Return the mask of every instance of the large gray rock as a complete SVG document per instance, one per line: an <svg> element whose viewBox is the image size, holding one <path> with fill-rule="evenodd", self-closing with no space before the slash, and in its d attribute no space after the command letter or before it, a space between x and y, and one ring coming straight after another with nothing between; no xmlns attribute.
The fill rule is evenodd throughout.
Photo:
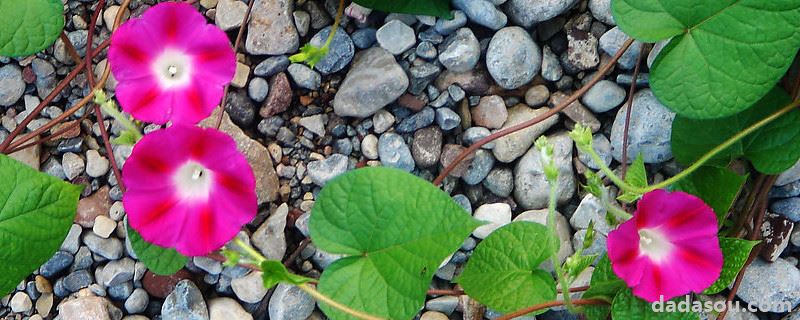
<svg viewBox="0 0 800 320"><path fill-rule="evenodd" d="M9 64L0 68L0 106L11 106L22 97L25 89L25 84L23 80L21 71L17 66Z"/></svg>
<svg viewBox="0 0 800 320"><path fill-rule="evenodd" d="M315 306L315 302L313 298L299 288L295 286L284 284L278 284L269 302L268 311L270 320L288 320L305 319L309 317L314 310Z"/></svg>
<svg viewBox="0 0 800 320"><path fill-rule="evenodd" d="M524 154L533 144L536 138L558 122L558 115L554 115L534 125L496 140L493 150L493 154L497 160L504 163L508 163L513 161ZM508 117L503 127L496 131L500 131L535 118L549 111L549 108L544 107L537 109L533 109L523 104L518 104L508 110Z"/></svg>
<svg viewBox="0 0 800 320"><path fill-rule="evenodd" d="M549 184L544 174L543 165L541 161L541 154L537 148L532 147L518 162L514 170L514 180L515 186L514 195L518 204L527 209L541 209L548 207L549 191ZM559 171L557 192L559 205L569 201L575 193L576 185L572 164L572 140L563 132L549 137L549 141L554 144L554 161Z"/></svg>
<svg viewBox="0 0 800 320"><path fill-rule="evenodd" d="M541 50L533 40L525 29L518 27L507 27L496 32L489 44L486 55L486 63L488 71L497 83L502 87L506 89L515 89L520 87L531 81L535 75L539 72L542 62Z"/></svg>
<svg viewBox="0 0 800 320"><path fill-rule="evenodd" d="M171 293L167 296L161 309L161 315L163 320L209 320L209 316L208 309L202 294L192 281L188 280L181 280L175 287Z"/></svg>
<svg viewBox="0 0 800 320"><path fill-rule="evenodd" d="M614 27L603 34L599 40L599 45L601 49L609 55L613 56L621 49L623 45L630 37L623 32L619 27ZM635 66L641 50L642 43L639 41L634 41L633 43L619 59L618 64L622 69L633 69Z"/></svg>
<svg viewBox="0 0 800 320"><path fill-rule="evenodd" d="M350 63L354 56L354 45L349 35L343 30L339 30L334 36L329 48L328 54L313 67L322 74L326 75L340 71ZM323 47L333 27L329 26L319 31L308 43L319 47Z"/></svg>
<svg viewBox="0 0 800 320"><path fill-rule="evenodd" d="M465 72L474 68L477 64L480 58L480 45L477 39L473 33L469 28L461 28L454 34L450 35L440 47L439 60L445 68L454 72Z"/></svg>
<svg viewBox="0 0 800 320"><path fill-rule="evenodd" d="M504 27L507 23L508 18L504 13L496 8L491 2L484 0L453 0L452 3L454 7L464 12L470 21L493 30L497 30Z"/></svg>
<svg viewBox="0 0 800 320"><path fill-rule="evenodd" d="M634 94L633 110L631 114L628 141L628 161L632 162L636 157L641 152L645 163L659 163L672 159L671 142L672 123L676 115L660 103L650 89L644 89ZM612 154L617 161L622 161L622 148L625 120L628 107L623 105L618 112L612 126L611 136Z"/></svg>
<svg viewBox="0 0 800 320"><path fill-rule="evenodd" d="M769 312L788 312L800 303L800 271L795 265L781 258L772 263L767 262L757 257L753 262L745 271L737 296L749 304L758 308L762 311ZM787 310L785 304L792 306Z"/></svg>
<svg viewBox="0 0 800 320"><path fill-rule="evenodd" d="M245 44L245 48L250 54L263 55L278 55L292 53L298 50L299 46L299 36L293 20L294 0L254 0L255 2L252 9Z"/></svg>
<svg viewBox="0 0 800 320"><path fill-rule="evenodd" d="M251 239L253 244L267 259L276 260L282 260L287 250L286 240L284 230L286 226L288 213L289 211L288 206L285 202L277 208L253 234Z"/></svg>
<svg viewBox="0 0 800 320"><path fill-rule="evenodd" d="M505 6L505 10L513 22L522 26L528 28L537 23L548 20L564 12L578 1L576 0L509 0Z"/></svg>
<svg viewBox="0 0 800 320"><path fill-rule="evenodd" d="M335 113L340 116L367 117L394 101L404 93L408 87L409 83L407 75L395 60L394 56L384 49L376 47L363 51L356 55L352 66L335 97L333 103Z"/></svg>

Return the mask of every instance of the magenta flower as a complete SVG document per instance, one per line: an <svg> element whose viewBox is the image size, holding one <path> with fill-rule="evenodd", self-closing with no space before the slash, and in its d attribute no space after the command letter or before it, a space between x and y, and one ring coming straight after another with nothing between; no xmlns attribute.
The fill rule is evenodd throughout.
<svg viewBox="0 0 800 320"><path fill-rule="evenodd" d="M119 82L115 93L123 110L139 120L160 124L168 122L194 124L209 116L221 99L224 85L230 82L234 75L236 67L235 55L225 33L217 27L207 23L204 17L188 3L164 2L150 8L139 18L129 20L113 33L108 56L113 75Z"/></svg>
<svg viewBox="0 0 800 320"><path fill-rule="evenodd" d="M164 247L173 248L186 256L202 256L220 248L237 234L243 225L251 221L257 212L254 175L244 155L239 152L233 139L220 131L178 124L168 128L147 134L135 146L131 155L124 165L123 180L127 188L123 201L130 225L141 234L146 241Z"/></svg>
<svg viewBox="0 0 800 320"><path fill-rule="evenodd" d="M720 274L723 264L723 258L717 235L717 219L711 208L698 198L683 192L668 192L664 190L656 190L645 194L639 202L633 217L608 234L608 254L615 274L624 280L636 296L651 302L659 300L660 296L665 300L692 292L700 293L716 281Z"/></svg>

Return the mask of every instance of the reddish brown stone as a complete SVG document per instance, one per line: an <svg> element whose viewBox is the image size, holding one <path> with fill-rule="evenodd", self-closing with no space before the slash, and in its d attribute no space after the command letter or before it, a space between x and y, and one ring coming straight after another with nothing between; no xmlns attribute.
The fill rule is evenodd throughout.
<svg viewBox="0 0 800 320"><path fill-rule="evenodd" d="M104 186L93 194L80 200L77 207L77 213L74 221L83 227L88 228L92 228L96 217L102 215L108 216L109 211L111 204L108 186Z"/></svg>
<svg viewBox="0 0 800 320"><path fill-rule="evenodd" d="M442 168L445 168L451 164L461 152L463 152L466 148L460 145L448 144L443 147L441 155L441 162ZM466 157L450 172L450 176L458 177L462 177L466 172L471 164L474 157L474 153L471 153Z"/></svg>
<svg viewBox="0 0 800 320"><path fill-rule="evenodd" d="M490 82L488 73L482 70L473 69L469 71L461 73L457 73L446 70L440 73L440 74L435 81L435 86L441 91L447 90L450 85L457 84L470 95L483 95L489 90Z"/></svg>
<svg viewBox="0 0 800 320"><path fill-rule="evenodd" d="M264 119L287 110L291 103L293 93L288 79L285 73L282 72L272 77L269 82L269 93L262 106L259 113Z"/></svg>
<svg viewBox="0 0 800 320"><path fill-rule="evenodd" d="M474 123L479 126L491 129L496 129L502 127L508 116L506 105L502 97L495 95L487 96L481 98L479 103L471 112Z"/></svg>
<svg viewBox="0 0 800 320"><path fill-rule="evenodd" d="M180 280L191 279L191 274L186 269L182 269L172 275L164 276L155 274L148 270L144 275L142 279L142 286L150 295L159 298L166 298Z"/></svg>
<svg viewBox="0 0 800 320"><path fill-rule="evenodd" d="M417 112L423 109L427 103L427 99L421 98L408 93L407 93L398 98L397 103L401 106L412 110Z"/></svg>
<svg viewBox="0 0 800 320"><path fill-rule="evenodd" d="M36 80L36 76L32 69L33 68L29 65L22 69L22 76L25 83L29 84L33 84Z"/></svg>

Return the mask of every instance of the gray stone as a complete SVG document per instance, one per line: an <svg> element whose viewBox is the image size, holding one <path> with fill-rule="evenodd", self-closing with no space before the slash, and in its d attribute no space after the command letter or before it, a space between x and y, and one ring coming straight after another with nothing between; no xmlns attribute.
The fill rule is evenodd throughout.
<svg viewBox="0 0 800 320"><path fill-rule="evenodd" d="M409 84L407 75L397 63L392 55L382 48L373 48L361 52L356 56L350 70L341 85L333 101L334 110L338 116L367 117L394 101L405 92Z"/></svg>
<svg viewBox="0 0 800 320"><path fill-rule="evenodd" d="M248 95L254 100L258 102L263 102L266 98L269 92L269 86L267 81L263 78L257 77L253 77L250 81L248 85Z"/></svg>
<svg viewBox="0 0 800 320"><path fill-rule="evenodd" d="M600 259L607 251L607 236L601 233L595 233L593 241L583 252L584 255L589 255L596 254L597 258L595 259L594 264L596 264ZM587 231L586 229L582 229L575 232L572 239L573 249L577 250L582 247L584 243Z"/></svg>
<svg viewBox="0 0 800 320"><path fill-rule="evenodd" d="M800 180L800 159L794 165L780 174L777 178L775 185L777 186L781 186Z"/></svg>
<svg viewBox="0 0 800 320"><path fill-rule="evenodd" d="M458 305L459 301L457 296L442 296L428 300L425 304L425 308L428 310L440 312L448 315L453 313Z"/></svg>
<svg viewBox="0 0 800 320"><path fill-rule="evenodd" d="M219 0L216 9L215 22L218 27L225 31L228 31L240 27L246 13L248 6L246 3L239 0Z"/></svg>
<svg viewBox="0 0 800 320"><path fill-rule="evenodd" d="M307 174L316 185L324 186L327 182L346 171L348 166L348 157L340 154L333 154L324 160L311 161L307 166Z"/></svg>
<svg viewBox="0 0 800 320"><path fill-rule="evenodd" d="M628 159L630 163L641 152L645 163L659 163L672 159L671 138L672 122L676 115L660 103L649 88L638 91L634 96L633 105L633 111L631 115L628 142ZM611 136L612 156L619 162L622 158L622 147L625 119L628 107L624 106L618 111L612 127Z"/></svg>
<svg viewBox="0 0 800 320"><path fill-rule="evenodd" d="M376 36L376 30L372 28L362 28L364 29L359 29L352 33L351 36L354 45L360 49L366 49L371 47L377 41Z"/></svg>
<svg viewBox="0 0 800 320"><path fill-rule="evenodd" d="M415 132L411 150L414 159L418 167L423 168L428 168L438 163L441 153L443 137L441 130L434 126L421 129Z"/></svg>
<svg viewBox="0 0 800 320"><path fill-rule="evenodd" d="M590 194L587 194L582 200L570 219L570 223L575 230L587 229L590 223L594 220L594 230L602 234L606 235L610 232L611 228L606 218L607 212L605 207L601 200Z"/></svg>
<svg viewBox="0 0 800 320"><path fill-rule="evenodd" d="M526 28L530 27L537 23L549 20L554 17L564 12L577 2L576 0L508 0L504 8L512 21Z"/></svg>
<svg viewBox="0 0 800 320"><path fill-rule="evenodd" d="M469 185L476 185L482 182L487 176L494 165L495 160L491 152L483 149L479 149L474 153L474 157L468 167L467 171L462 177L464 182Z"/></svg>
<svg viewBox="0 0 800 320"><path fill-rule="evenodd" d="M770 198L787 198L800 196L800 181L795 181L793 182L779 186L775 186L770 190L769 195Z"/></svg>
<svg viewBox="0 0 800 320"><path fill-rule="evenodd" d="M741 284L737 293L737 296L750 305L758 308L762 311L769 312L779 312L781 313L791 311L784 308L787 303L793 308L800 304L800 271L792 264L781 258L772 263L766 262L758 257L750 265L744 273Z"/></svg>
<svg viewBox="0 0 800 320"><path fill-rule="evenodd" d="M248 53L258 55L279 55L296 52L299 47L299 36L295 27L293 19L294 1L290 0L255 0L250 18L245 46Z"/></svg>
<svg viewBox="0 0 800 320"><path fill-rule="evenodd" d="M781 215L794 222L800 222L800 198L796 197L792 198L783 199L773 202L770 206L770 211Z"/></svg>
<svg viewBox="0 0 800 320"><path fill-rule="evenodd" d="M291 63L287 56L283 55L279 55L277 56L272 56L266 59L257 65L256 66L253 71L254 75L262 77L270 77L281 72L286 71L288 67Z"/></svg>
<svg viewBox="0 0 800 320"><path fill-rule="evenodd" d="M298 122L298 124L305 128L309 131L313 133L318 136L323 136L325 133L325 122L323 113L311 116L301 118Z"/></svg>
<svg viewBox="0 0 800 320"><path fill-rule="evenodd" d="M496 195L500 197L508 197L512 192L514 187L513 178L513 173L511 169L505 168L496 168L491 170L483 182L483 186L487 188L491 192Z"/></svg>
<svg viewBox="0 0 800 320"><path fill-rule="evenodd" d="M43 98L49 95L55 88L57 84L56 73L55 68L49 61L37 58L32 61L31 67L36 77L35 83L39 97ZM111 81L114 75L110 75L109 82L115 82L116 80Z"/></svg>
<svg viewBox="0 0 800 320"><path fill-rule="evenodd" d="M78 155L69 151L62 156L62 166L65 174L68 180L72 180L84 172L85 166L84 160Z"/></svg>
<svg viewBox="0 0 800 320"><path fill-rule="evenodd" d="M326 75L337 72L345 68L352 60L354 56L354 45L349 35L345 31L340 29L335 35L330 45L327 55L318 62L314 67L318 71L322 74ZM319 31L308 43L319 47L323 47L332 29L332 25Z"/></svg>
<svg viewBox="0 0 800 320"><path fill-rule="evenodd" d="M60 250L62 250L73 254L77 252L80 246L80 238L82 231L81 225L73 224L70 229L61 246Z"/></svg>
<svg viewBox="0 0 800 320"><path fill-rule="evenodd" d="M131 259L126 257L119 260L113 260L108 263L101 269L96 272L97 280L96 278L97 283L102 285L105 287L112 287L132 280L134 275L135 262Z"/></svg>
<svg viewBox="0 0 800 320"><path fill-rule="evenodd" d="M556 81L560 80L563 76L563 69L558 59L558 56L553 53L549 46L544 46L542 50L542 57L541 74L544 79L550 81Z"/></svg>
<svg viewBox="0 0 800 320"><path fill-rule="evenodd" d="M145 311L149 302L149 296L145 290L141 288L136 288L126 300L124 306L128 313L132 314L141 313Z"/></svg>
<svg viewBox="0 0 800 320"><path fill-rule="evenodd" d="M471 127L464 131L462 138L463 142L468 145L471 145L476 143L482 139L487 137L492 133L489 129L482 127ZM489 150L494 148L495 144L494 142L490 142L483 145L482 148Z"/></svg>
<svg viewBox="0 0 800 320"><path fill-rule="evenodd" d="M492 3L484 0L453 0L452 5L456 8L464 12L469 19L473 22L493 30L498 30L506 26L508 19L506 15L495 7Z"/></svg>
<svg viewBox="0 0 800 320"><path fill-rule="evenodd" d="M299 64L295 63L290 65L287 70L293 81L300 87L306 89L312 90L316 90L320 87L321 83L321 78L320 74L303 64Z"/></svg>
<svg viewBox="0 0 800 320"><path fill-rule="evenodd" d="M506 163L510 163L524 154L533 144L536 138L558 122L558 116L552 116L535 125L495 140L495 145L492 150L496 159L501 162ZM528 107L525 105L521 104L508 109L508 119L499 131L535 118L549 111L549 108L545 107L534 109Z"/></svg>
<svg viewBox="0 0 800 320"><path fill-rule="evenodd" d="M471 110L471 116L474 123L479 126L491 129L501 128L506 121L508 116L508 112L504 100L499 95L493 95L489 96L481 97L479 104Z"/></svg>
<svg viewBox="0 0 800 320"><path fill-rule="evenodd" d="M84 270L79 270L72 273L59 280L62 283L63 289L67 290L70 293L76 292L81 289L87 287L93 283L94 279L88 270L82 269Z"/></svg>
<svg viewBox="0 0 800 320"><path fill-rule="evenodd" d="M305 319L309 317L314 310L316 304L313 298L297 287L281 283L277 285L273 294L269 302L268 309L269 319L274 320L288 320Z"/></svg>
<svg viewBox="0 0 800 320"><path fill-rule="evenodd" d="M497 83L502 87L506 89L516 89L530 82L539 71L542 63L541 50L533 40L525 29L518 27L507 27L496 32L489 44L486 55L486 63L488 71Z"/></svg>
<svg viewBox="0 0 800 320"><path fill-rule="evenodd" d="M611 145L609 140L604 135L600 134L595 134L592 141L593 147L595 151L599 155L605 166L609 166L612 160L611 149ZM582 151L578 149L578 154L580 161L588 167L592 169L599 170L600 166L593 160L589 154Z"/></svg>
<svg viewBox="0 0 800 320"><path fill-rule="evenodd" d="M439 60L446 69L455 72L465 72L475 68L480 58L480 46L478 40L469 28L461 28L453 34L449 36L439 48Z"/></svg>
<svg viewBox="0 0 800 320"><path fill-rule="evenodd" d="M560 212L556 211L554 218L556 225L556 233L560 240L560 246L557 255L560 261L565 261L567 257L573 254L573 247L571 239L571 232L568 221ZM547 226L549 219L549 209L541 209L539 210L529 210L522 213L515 217L513 221L527 221L536 223ZM549 271L553 269L551 262L545 262L543 267Z"/></svg>
<svg viewBox="0 0 800 320"><path fill-rule="evenodd" d="M444 107L436 109L436 114L435 118L436 122L442 130L447 131L454 129L459 126L461 122L461 118L456 112L449 108Z"/></svg>
<svg viewBox="0 0 800 320"><path fill-rule="evenodd" d="M419 57L429 61L436 59L438 55L438 52L435 46L431 42L423 41L417 47L415 51L416 55Z"/></svg>
<svg viewBox="0 0 800 320"><path fill-rule="evenodd" d="M83 241L92 252L111 260L119 259L123 253L123 244L119 239L113 238L104 239L93 233L88 233L83 237Z"/></svg>
<svg viewBox="0 0 800 320"><path fill-rule="evenodd" d="M257 303L261 301L269 290L263 286L262 273L254 271L243 277L233 279L231 283L231 287L235 295L242 301L248 303Z"/></svg>
<svg viewBox="0 0 800 320"><path fill-rule="evenodd" d="M464 12L459 10L458 10L451 11L453 18L449 20L440 17L437 19L434 27L435 31L442 35L448 35L452 33L467 24L467 18Z"/></svg>
<svg viewBox="0 0 800 320"><path fill-rule="evenodd" d="M373 160L378 159L378 138L373 134L369 134L362 139L361 144L361 152L364 157L368 159Z"/></svg>
<svg viewBox="0 0 800 320"><path fill-rule="evenodd" d="M424 91L427 87L440 73L441 69L438 65L431 63L420 63L409 68L409 73L411 77L409 92L414 95L418 95Z"/></svg>
<svg viewBox="0 0 800 320"><path fill-rule="evenodd" d="M284 231L287 223L287 218L289 211L288 205L284 203L279 206L253 234L251 238L253 244L267 259L274 260L282 260L286 252L287 248L286 239Z"/></svg>
<svg viewBox="0 0 800 320"><path fill-rule="evenodd" d="M625 90L614 82L607 80L601 80L586 92L581 98L582 103L596 113L602 113L610 110L622 104L625 100L626 94Z"/></svg>
<svg viewBox="0 0 800 320"><path fill-rule="evenodd" d="M253 320L253 316L249 313L234 299L225 297L220 297L209 300L208 305L210 320Z"/></svg>
<svg viewBox="0 0 800 320"><path fill-rule="evenodd" d="M68 268L73 263L74 259L70 253L62 251L57 251L47 262L40 266L39 270L39 274L47 278L52 278Z"/></svg>
<svg viewBox="0 0 800 320"><path fill-rule="evenodd" d="M188 280L183 280L178 282L174 289L166 298L161 309L161 315L163 320L209 320L209 316L208 309L202 294L192 281Z"/></svg>
<svg viewBox="0 0 800 320"><path fill-rule="evenodd" d="M222 263L216 260L203 256L197 256L192 258L192 261L195 266L211 275L217 275L221 273L223 269Z"/></svg>
<svg viewBox="0 0 800 320"><path fill-rule="evenodd" d="M611 0L589 0L588 6L593 16L598 20L608 25L616 25L614 18L611 11Z"/></svg>
<svg viewBox="0 0 800 320"><path fill-rule="evenodd" d="M416 36L413 29L399 20L393 20L388 22L376 31L376 39L380 46L389 52L395 55L401 54L415 45L416 41Z"/></svg>
<svg viewBox="0 0 800 320"><path fill-rule="evenodd" d="M515 184L514 195L518 204L527 209L539 209L548 207L549 191L549 184L544 174L543 167L539 150L533 147L522 157L515 167L514 172L514 180ZM559 172L557 193L559 205L569 201L575 193L576 185L572 164L572 157L573 141L563 132L549 137L549 141L554 145L553 159Z"/></svg>
<svg viewBox="0 0 800 320"><path fill-rule="evenodd" d="M86 162L86 173L91 177L100 177L104 175L108 172L110 163L109 160L102 156L95 150L90 150L86 152L87 161Z"/></svg>
<svg viewBox="0 0 800 320"><path fill-rule="evenodd" d="M550 97L550 92L546 85L535 85L528 89L525 94L525 103L532 107L536 107L544 105Z"/></svg>
<svg viewBox="0 0 800 320"><path fill-rule="evenodd" d="M307 35L310 28L311 21L311 17L309 13L304 11L294 11L293 14L294 21L300 37L304 37Z"/></svg>
<svg viewBox="0 0 800 320"><path fill-rule="evenodd" d="M58 312L58 318L62 320L83 320L87 319L98 320L118 320L122 318L123 313L109 301L103 297L89 296L82 296L73 299L62 301L57 308ZM162 317L162 319L169 320L175 319L168 318Z"/></svg>
<svg viewBox="0 0 800 320"><path fill-rule="evenodd" d="M0 68L0 105L5 107L10 106L17 102L22 96L25 90L25 84L22 77L22 71L15 65L9 64Z"/></svg>
<svg viewBox="0 0 800 320"><path fill-rule="evenodd" d="M32 302L30 298L26 293L22 292L18 292L13 295L8 305L11 309L12 312L19 313L25 313L29 311L33 306Z"/></svg>
<svg viewBox="0 0 800 320"><path fill-rule="evenodd" d="M432 124L435 120L436 112L430 107L424 107L421 111L414 114L402 120L396 127L396 131L399 133L410 133Z"/></svg>
<svg viewBox="0 0 800 320"><path fill-rule="evenodd" d="M394 133L385 133L379 137L378 151L381 162L384 166L396 168L410 172L414 169L414 160L408 147L402 137Z"/></svg>
<svg viewBox="0 0 800 320"><path fill-rule="evenodd" d="M623 45L630 37L623 32L619 27L614 27L603 34L599 40L599 45L601 49L611 56L614 56L621 49ZM640 41L634 41L632 45L625 52L618 61L618 65L623 69L629 70L634 68L640 52L642 44Z"/></svg>
<svg viewBox="0 0 800 320"><path fill-rule="evenodd" d="M484 204L477 208L474 214L474 218L481 221L487 222L487 223L475 229L472 234L475 238L484 239L491 233L497 229L511 222L511 209L509 205L505 203L493 203L491 204Z"/></svg>

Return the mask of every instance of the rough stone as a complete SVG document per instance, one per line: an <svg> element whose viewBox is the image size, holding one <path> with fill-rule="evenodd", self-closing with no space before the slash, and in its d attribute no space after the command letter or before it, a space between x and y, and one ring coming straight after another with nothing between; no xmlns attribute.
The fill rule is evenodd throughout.
<svg viewBox="0 0 800 320"><path fill-rule="evenodd" d="M279 55L296 52L299 47L299 36L295 27L293 19L294 1L290 0L255 0L251 13L245 45L245 48L248 53L258 55Z"/></svg>
<svg viewBox="0 0 800 320"><path fill-rule="evenodd" d="M341 85L334 99L333 103L336 114L341 116L368 117L388 104L394 101L405 92L409 84L408 77L389 52L381 48L373 48L361 52L356 56L350 70Z"/></svg>

